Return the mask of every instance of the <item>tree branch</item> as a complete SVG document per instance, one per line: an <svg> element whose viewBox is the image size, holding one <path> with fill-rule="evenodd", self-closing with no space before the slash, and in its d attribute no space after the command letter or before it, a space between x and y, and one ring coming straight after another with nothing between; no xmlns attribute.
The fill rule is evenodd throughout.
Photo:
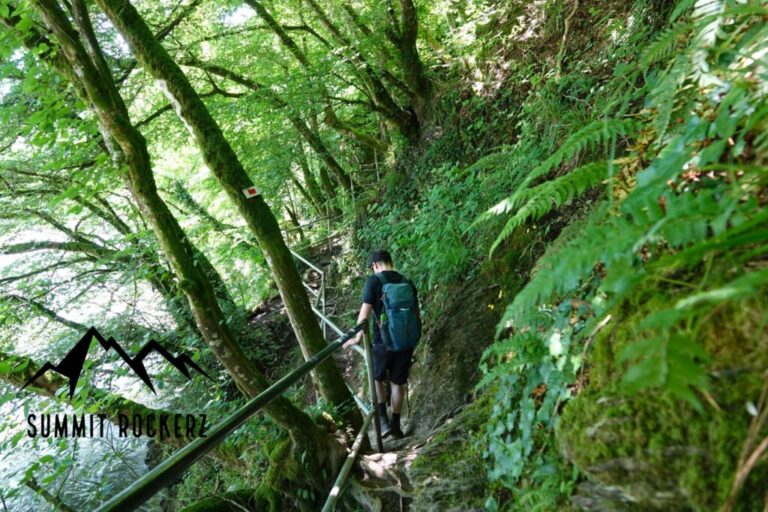
<svg viewBox="0 0 768 512"><path fill-rule="evenodd" d="M76 512L74 508L69 507L59 496L55 496L46 489L40 486L34 476L30 476L24 480L24 485L29 488L41 497L58 511L65 512Z"/></svg>
<svg viewBox="0 0 768 512"><path fill-rule="evenodd" d="M66 318L62 317L52 310L40 302L15 294L8 294L6 295L0 296L0 300L16 303L30 308L36 312L56 322L84 333L89 327Z"/></svg>
<svg viewBox="0 0 768 512"><path fill-rule="evenodd" d="M22 280L57 268L70 266L80 262L92 261L92 258L88 257L84 257L82 258L78 258L60 261L46 267L25 273L0 279L0 284L10 283Z"/></svg>
<svg viewBox="0 0 768 512"><path fill-rule="evenodd" d="M20 254L44 250L50 250L72 252L79 252L91 255L99 258L113 254L114 251L102 247L90 242L86 243L78 242L33 241L7 245L0 247L0 254Z"/></svg>

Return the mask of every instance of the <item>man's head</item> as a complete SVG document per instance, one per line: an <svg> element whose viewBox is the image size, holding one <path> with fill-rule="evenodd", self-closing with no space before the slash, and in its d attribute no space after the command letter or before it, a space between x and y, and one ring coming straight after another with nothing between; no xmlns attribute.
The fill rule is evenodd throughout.
<svg viewBox="0 0 768 512"><path fill-rule="evenodd" d="M380 272L386 270L392 270L393 265L391 256L389 252L385 250L380 249L372 252L368 259L368 264L371 269L375 272Z"/></svg>

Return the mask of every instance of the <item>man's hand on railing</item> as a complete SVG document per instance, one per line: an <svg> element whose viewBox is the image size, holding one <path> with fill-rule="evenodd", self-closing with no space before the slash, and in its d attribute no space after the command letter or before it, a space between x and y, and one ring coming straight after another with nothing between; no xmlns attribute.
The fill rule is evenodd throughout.
<svg viewBox="0 0 768 512"><path fill-rule="evenodd" d="M361 330L352 338L343 344L342 347L346 349L347 348L351 347L353 345L357 344L361 341L364 334L364 330Z"/></svg>

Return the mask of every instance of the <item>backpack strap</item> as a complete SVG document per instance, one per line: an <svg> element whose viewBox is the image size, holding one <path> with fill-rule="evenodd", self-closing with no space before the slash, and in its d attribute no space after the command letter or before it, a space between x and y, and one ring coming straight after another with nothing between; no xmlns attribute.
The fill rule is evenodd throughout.
<svg viewBox="0 0 768 512"><path fill-rule="evenodd" d="M382 286L389 283L389 282L382 272L379 272L374 274L375 276L379 281Z"/></svg>
<svg viewBox="0 0 768 512"><path fill-rule="evenodd" d="M384 272L374 273L374 275L379 281L382 287L382 289L385 284L389 284L390 282L383 273ZM404 282L409 284L417 295L417 290L414 284L410 279L405 276L401 274L401 280L397 283L402 283ZM383 296L382 299L383 301Z"/></svg>
<svg viewBox="0 0 768 512"><path fill-rule="evenodd" d="M378 279L378 280L382 288L383 289L383 286L389 282L385 276L380 272L378 272L373 275ZM377 325L381 328L381 324L380 319L375 316L377 315L374 315L374 320ZM383 290L382 291L382 295L380 299L379 298L379 302L383 303Z"/></svg>
<svg viewBox="0 0 768 512"><path fill-rule="evenodd" d="M389 281L382 271L374 274L374 276L378 279L382 286L386 284L392 283L393 284L397 284L405 282L410 283L413 287L413 283L404 275L400 274L401 279L398 281ZM415 290L415 285L414 288Z"/></svg>

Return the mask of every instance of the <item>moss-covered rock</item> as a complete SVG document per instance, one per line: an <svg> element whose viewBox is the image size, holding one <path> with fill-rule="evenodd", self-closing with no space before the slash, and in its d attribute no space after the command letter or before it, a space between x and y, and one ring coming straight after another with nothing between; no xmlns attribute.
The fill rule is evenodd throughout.
<svg viewBox="0 0 768 512"><path fill-rule="evenodd" d="M421 342L417 352L417 361L413 369L413 421L417 435L425 435L437 428L458 409L472 400L472 392L480 376L479 365L483 352L495 339L496 327L503 311L503 304L520 289L524 281L516 272L508 272L510 268L522 268L532 256L523 250L531 237L524 236L510 242L498 257L485 263L475 278L456 287L451 294L442 298L446 302L438 319Z"/></svg>
<svg viewBox="0 0 768 512"><path fill-rule="evenodd" d="M723 504L729 495L752 417L745 406L748 401L757 401L768 361L766 334L759 329L765 309L760 302L718 309L700 328L697 338L714 358L708 368L711 379L706 406L701 412L659 388L630 395L621 388L620 381L625 368L616 356L624 346L638 339L638 324L647 313L669 305L673 298L657 288L624 305L606 330L597 338L590 362L590 386L566 405L557 430L558 444L563 455L579 467L589 480L573 500L587 510L716 510ZM755 467L740 494L737 510L759 510L764 506L765 483L768 479L768 465L764 462Z"/></svg>
<svg viewBox="0 0 768 512"><path fill-rule="evenodd" d="M490 412L492 405L492 394L487 394L465 408L454 418L441 427L422 449L410 468L409 474L415 497L410 507L411 511L484 510L484 502L490 492L486 469L482 454L482 447L478 441Z"/></svg>

